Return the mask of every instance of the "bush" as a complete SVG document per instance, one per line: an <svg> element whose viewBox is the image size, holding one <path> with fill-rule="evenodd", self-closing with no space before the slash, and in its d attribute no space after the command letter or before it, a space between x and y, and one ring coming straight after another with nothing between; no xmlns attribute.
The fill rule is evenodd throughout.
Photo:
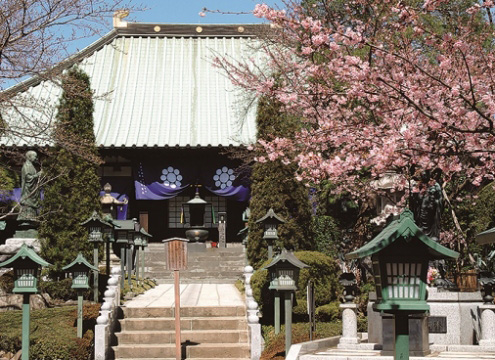
<svg viewBox="0 0 495 360"><path fill-rule="evenodd" d="M39 286L42 293L48 293L52 299L58 299L66 301L77 298L77 295L73 289L71 288L72 284L72 279L69 278L58 281L41 281Z"/></svg>
<svg viewBox="0 0 495 360"><path fill-rule="evenodd" d="M75 319L76 313L75 306L49 308L31 311L30 354L30 360L88 360L92 358L92 346L94 338L94 333L90 330L85 332L82 339L76 338L76 326ZM0 312L0 349L15 353L21 349L21 335L22 313L21 311ZM100 307L98 303L97 305L85 306L83 313L83 320L88 320L93 322L92 327L94 327L96 310Z"/></svg>
<svg viewBox="0 0 495 360"><path fill-rule="evenodd" d="M322 322L328 322L340 319L340 302L336 301L335 301L328 304L317 307L315 311L316 319L317 321Z"/></svg>
<svg viewBox="0 0 495 360"><path fill-rule="evenodd" d="M303 309L306 309L306 287L309 280L313 280L315 292L315 305L318 306L324 305L336 300L340 292L340 286L338 282L338 278L340 271L336 262L331 258L321 253L312 251L301 251L295 252L295 256L310 267L301 270L297 286L299 291L296 292L297 305L295 307L296 315L304 314ZM258 303L263 314L262 323L271 323L273 318L273 292L268 289L269 285L268 271L259 269L255 272L251 279L251 284L253 291L253 296ZM262 268L266 267L271 261L266 261L262 266Z"/></svg>

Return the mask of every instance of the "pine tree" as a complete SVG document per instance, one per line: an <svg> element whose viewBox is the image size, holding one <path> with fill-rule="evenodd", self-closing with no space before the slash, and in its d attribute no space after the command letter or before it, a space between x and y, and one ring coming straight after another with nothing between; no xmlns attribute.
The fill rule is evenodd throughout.
<svg viewBox="0 0 495 360"><path fill-rule="evenodd" d="M100 184L97 172L98 163L90 160L98 158L93 127L93 103L89 77L81 70L73 68L63 78L62 85L64 90L59 103L55 128L55 137L57 144L48 160L44 170L46 178L53 179L44 187L43 216L39 231L39 235L42 243L42 257L54 265L50 276L54 277L60 274L61 268L71 262L81 250L86 257L90 258L92 246L88 242L87 230L79 224L100 208L99 197ZM61 144L67 144L67 138L72 138L71 142L79 146L72 148L62 147Z"/></svg>
<svg viewBox="0 0 495 360"><path fill-rule="evenodd" d="M296 169L294 165L285 165L279 160L262 163L258 162L253 166L250 205L251 214L248 224L249 228L248 257L250 264L257 268L267 259L267 245L263 237L263 227L254 222L265 214L271 208L287 222L278 226L279 239L274 246L274 252L284 247L291 250L308 250L313 248L313 242L310 228L311 220L311 208L308 189L293 177ZM280 112L280 104L271 99L263 98L259 101L257 119L258 139L267 139L279 136L290 136L297 128L299 123L296 118L289 117Z"/></svg>

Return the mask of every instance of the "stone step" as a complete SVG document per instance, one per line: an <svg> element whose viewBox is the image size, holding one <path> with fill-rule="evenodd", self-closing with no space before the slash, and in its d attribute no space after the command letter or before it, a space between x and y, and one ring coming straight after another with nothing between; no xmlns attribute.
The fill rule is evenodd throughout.
<svg viewBox="0 0 495 360"><path fill-rule="evenodd" d="M180 278L192 277L194 276L207 277L218 278L224 276L238 276L242 275L242 270L223 270L213 269L209 270L199 269L195 269L193 270L180 270ZM154 274L155 277L172 277L174 276L172 271L160 269L152 268L144 273Z"/></svg>
<svg viewBox="0 0 495 360"><path fill-rule="evenodd" d="M181 318L185 319L189 317L215 317L219 316L224 317L232 316L237 317L241 317L245 315L246 311L245 307L241 306L227 306L223 307L207 306L199 307L181 307L180 312ZM123 310L125 319L138 318L142 319L147 318L174 318L175 314L175 309L172 307L148 307L144 308L132 307L125 307L124 305Z"/></svg>
<svg viewBox="0 0 495 360"><path fill-rule="evenodd" d="M190 330L241 330L246 329L247 326L246 317L216 317L212 318L206 317L193 317L189 318L181 318L181 329L185 331ZM133 318L127 319L125 318L120 320L122 332L129 331L140 331L163 330L171 330L175 329L175 320L172 318Z"/></svg>
<svg viewBox="0 0 495 360"><path fill-rule="evenodd" d="M204 344L205 343L248 343L248 330L217 330L195 331L181 331L181 341L183 342L187 341L191 342ZM117 334L118 342L119 345L130 344L175 344L175 330L171 330L169 331L128 331Z"/></svg>
<svg viewBox="0 0 495 360"><path fill-rule="evenodd" d="M249 344L230 344L226 343L218 344L206 344L191 344L186 347L186 359L196 359L208 357L208 358L221 359L229 358L242 359L247 359L250 355ZM139 359L148 358L173 358L175 355L175 344L162 344L158 345L140 344L125 344L114 347L115 355L115 359L124 359L135 358Z"/></svg>
<svg viewBox="0 0 495 360"><path fill-rule="evenodd" d="M240 279L236 278L232 278L214 279L216 278L210 279L206 279L202 278L196 279L192 278L194 279L181 279L181 284L196 284L199 282L203 284L234 284ZM170 284L174 283L174 279L163 279L157 278L155 279L157 284Z"/></svg>
<svg viewBox="0 0 495 360"><path fill-rule="evenodd" d="M173 358L125 358L125 360L176 360L176 359L175 355ZM216 360L216 358L195 358L195 360ZM221 360L239 360L241 359L235 358L224 358ZM114 360L124 360L124 358L117 358ZM0 359L0 360L4 360L2 359ZM248 359L250 358L245 358ZM4 359L7 360L9 359Z"/></svg>
<svg viewBox="0 0 495 360"><path fill-rule="evenodd" d="M175 355L173 358L125 358L125 360L176 360L176 359ZM195 358L195 360L216 360L216 358ZM221 360L240 360L237 358L224 358ZM117 358L114 360L124 360L124 358ZM2 359L0 359L0 360L4 360ZM248 359L250 358L245 358ZM9 359L4 359L7 360Z"/></svg>
<svg viewBox="0 0 495 360"><path fill-rule="evenodd" d="M245 262L244 258L237 258L229 257L225 258L219 257L207 257L203 258L188 258L188 266L192 266L198 264L206 264L211 263L217 266L232 265L236 265L241 264L242 266ZM147 265L148 263L153 264L165 266L166 262L164 258L162 257L155 259L147 259L144 264Z"/></svg>

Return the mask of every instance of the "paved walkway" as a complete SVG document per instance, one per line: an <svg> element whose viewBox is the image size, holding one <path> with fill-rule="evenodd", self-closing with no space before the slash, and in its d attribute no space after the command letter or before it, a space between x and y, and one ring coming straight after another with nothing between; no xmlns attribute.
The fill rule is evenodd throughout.
<svg viewBox="0 0 495 360"><path fill-rule="evenodd" d="M329 349L325 351L320 351L314 354L301 356L300 360L381 360L393 360L393 356L384 356L380 355L380 351L367 350L351 350ZM410 360L462 360L460 359L468 360L480 360L495 359L495 353L491 352L442 352L438 353L432 353L431 355L424 357L419 357L411 356Z"/></svg>
<svg viewBox="0 0 495 360"><path fill-rule="evenodd" d="M244 301L238 289L232 284L182 284L180 287L181 295L180 299L181 303L181 307L237 306L244 306ZM163 307L171 307L175 305L174 294L174 284L163 284L155 287L125 303L125 306L130 308Z"/></svg>

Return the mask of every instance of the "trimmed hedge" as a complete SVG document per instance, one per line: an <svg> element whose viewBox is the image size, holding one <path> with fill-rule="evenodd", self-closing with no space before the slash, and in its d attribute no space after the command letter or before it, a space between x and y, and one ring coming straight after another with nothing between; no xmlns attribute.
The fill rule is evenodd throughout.
<svg viewBox="0 0 495 360"><path fill-rule="evenodd" d="M328 304L333 301L337 300L341 292L341 288L338 282L338 278L340 274L340 269L336 261L329 257L321 253L313 251L299 251L294 253L297 258L310 267L301 270L297 286L296 299L294 306L296 316L304 317L306 306L306 287L309 280L313 280L315 291L315 303L316 307ZM251 284L253 291L253 296L258 303L263 314L262 321L265 324L273 322L273 292L268 289L269 285L268 270L261 270L268 265L271 261L266 261L259 270L254 273L251 279Z"/></svg>

